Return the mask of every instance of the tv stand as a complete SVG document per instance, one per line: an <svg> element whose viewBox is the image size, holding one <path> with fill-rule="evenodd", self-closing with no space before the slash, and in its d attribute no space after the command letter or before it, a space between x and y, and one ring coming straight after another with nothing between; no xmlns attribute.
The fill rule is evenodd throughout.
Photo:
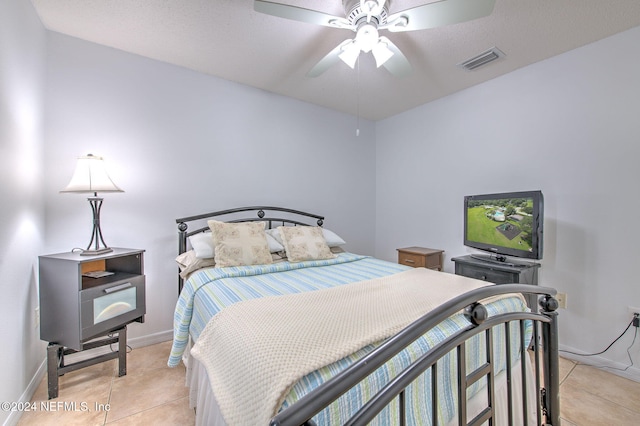
<svg viewBox="0 0 640 426"><path fill-rule="evenodd" d="M505 284L514 283L538 285L538 269L541 265L537 263L522 262L514 263L503 262L495 259L491 259L489 255L468 255L450 259L455 263L455 274L490 282L497 284ZM537 308L537 301L535 295L526 295L527 303L530 308Z"/></svg>
<svg viewBox="0 0 640 426"><path fill-rule="evenodd" d="M482 260L480 261L495 263L507 266L516 266L516 264L506 261L508 257L500 255L472 254L470 257L477 260Z"/></svg>

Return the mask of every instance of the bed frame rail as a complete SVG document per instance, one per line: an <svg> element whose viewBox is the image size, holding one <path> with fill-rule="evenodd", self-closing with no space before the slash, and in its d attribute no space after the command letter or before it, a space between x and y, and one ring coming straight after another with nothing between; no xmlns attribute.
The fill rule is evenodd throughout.
<svg viewBox="0 0 640 426"><path fill-rule="evenodd" d="M457 381L458 425L494 424L496 402L494 376L494 327L505 324L505 358L511 361L510 328L517 325L520 332L520 353L533 358L535 384L527 383L525 358L521 355L519 365L522 381L522 394L527 395L535 387L537 425L559 425L559 400L557 302L554 289L522 284L506 284L479 288L452 299L421 318L369 354L311 392L273 418L270 424L274 426L315 425L312 418L418 338L455 313L463 309L470 324L464 329L444 340L396 376L351 417L346 425L366 425L385 407L397 400L400 416L397 424L405 425L404 393L406 388L427 370L431 369L432 398L430 402L432 414L431 425L437 425L443 423L438 417L437 375L438 361L453 350L457 355ZM485 306L479 301L488 297L509 293L533 294L539 296L540 312L516 312L489 317ZM473 419L468 421L466 403L467 387L486 377L487 407ZM486 359L478 369L468 373L465 363L466 340L477 335L484 335ZM515 418L515 404L512 387L513 367L510 362L506 362L505 372L507 380L507 407L510 425L530 425L526 416L522 415L524 420ZM534 324L531 342L525 342L525 329L527 320ZM529 413L526 396L520 401L522 413Z"/></svg>

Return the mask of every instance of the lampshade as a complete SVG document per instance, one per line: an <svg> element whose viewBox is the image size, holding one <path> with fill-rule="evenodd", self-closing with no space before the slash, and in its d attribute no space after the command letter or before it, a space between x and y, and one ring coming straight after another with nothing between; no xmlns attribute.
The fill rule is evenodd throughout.
<svg viewBox="0 0 640 426"><path fill-rule="evenodd" d="M380 41L372 48L372 53L374 57L376 62L376 66L379 67L382 65L394 55L393 51L389 49L388 45L382 41Z"/></svg>
<svg viewBox="0 0 640 426"><path fill-rule="evenodd" d="M107 173L104 162L102 157L90 154L78 158L75 171L69 183L61 192L93 193L102 192L124 192L120 188L116 186Z"/></svg>
<svg viewBox="0 0 640 426"><path fill-rule="evenodd" d="M360 48L355 41L343 48L343 52L338 55L341 60L347 64L350 68L354 68L357 60L360 53Z"/></svg>
<svg viewBox="0 0 640 426"><path fill-rule="evenodd" d="M367 53L371 51L375 59L377 68L382 65L394 55L394 52L389 48L388 44L383 41L384 37L380 37L376 26L370 23L363 23L358 28L355 39L353 41L342 48L342 52L338 55L340 59L353 69L361 51Z"/></svg>

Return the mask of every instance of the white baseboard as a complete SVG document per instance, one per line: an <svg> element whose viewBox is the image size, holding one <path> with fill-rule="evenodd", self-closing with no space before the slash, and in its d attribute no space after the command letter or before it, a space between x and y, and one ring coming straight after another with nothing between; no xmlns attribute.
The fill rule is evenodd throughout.
<svg viewBox="0 0 640 426"><path fill-rule="evenodd" d="M587 365L602 369L604 371L632 380L636 382L640 382L640 368L637 366L632 366L628 368L628 364L615 362L599 356L581 356L566 352L559 352L561 357ZM580 352L579 350L563 345L559 345L559 349L562 350L574 352Z"/></svg>
<svg viewBox="0 0 640 426"><path fill-rule="evenodd" d="M154 334L127 339L127 344L133 348L138 348L147 346L168 341L173 338L173 330L166 330L168 331L159 332ZM47 373L47 362L46 355L39 367L21 396L18 402L23 403L30 402L40 383ZM17 425L22 413L17 411L12 411L8 418L4 421L3 426L13 426ZM99 350L93 350L91 356L98 354Z"/></svg>
<svg viewBox="0 0 640 426"><path fill-rule="evenodd" d="M149 335L133 338L128 338L127 341L128 345L134 348L144 347L168 341L173 339L173 330L168 330Z"/></svg>
<svg viewBox="0 0 640 426"><path fill-rule="evenodd" d="M35 393L41 381L44 377L46 373L47 366L45 358L42 362L23 393L17 402L20 403L25 403L29 402ZM22 411L12 411L8 417L3 424L3 426L13 426L17 425L22 415Z"/></svg>

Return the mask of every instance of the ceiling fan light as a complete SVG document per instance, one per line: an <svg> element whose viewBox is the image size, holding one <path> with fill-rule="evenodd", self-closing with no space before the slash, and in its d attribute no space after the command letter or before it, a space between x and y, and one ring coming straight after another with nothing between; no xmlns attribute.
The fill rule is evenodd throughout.
<svg viewBox="0 0 640 426"><path fill-rule="evenodd" d="M368 52L372 50L378 42L379 36L376 26L372 24L367 23L362 25L358 28L355 40L357 45L358 44L363 52Z"/></svg>
<svg viewBox="0 0 640 426"><path fill-rule="evenodd" d="M338 55L341 60L345 63L351 68L353 69L360 53L360 48L355 41L345 47L342 52Z"/></svg>
<svg viewBox="0 0 640 426"><path fill-rule="evenodd" d="M372 52L376 62L376 66L379 67L382 65L394 55L394 52L388 47L386 43L380 41L373 47Z"/></svg>

